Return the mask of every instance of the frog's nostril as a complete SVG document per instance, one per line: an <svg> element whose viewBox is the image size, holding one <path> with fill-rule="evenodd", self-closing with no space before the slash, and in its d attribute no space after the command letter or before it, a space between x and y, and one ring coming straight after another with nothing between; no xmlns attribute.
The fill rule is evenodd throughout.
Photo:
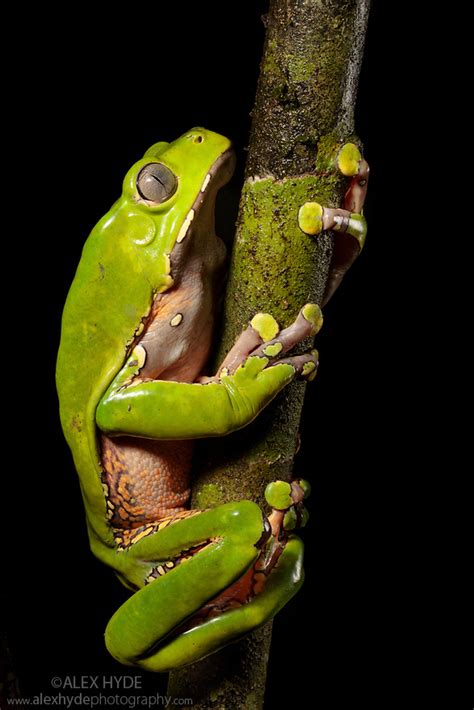
<svg viewBox="0 0 474 710"><path fill-rule="evenodd" d="M204 139L203 136L198 134L199 135L194 136L193 141L195 143L202 143Z"/></svg>

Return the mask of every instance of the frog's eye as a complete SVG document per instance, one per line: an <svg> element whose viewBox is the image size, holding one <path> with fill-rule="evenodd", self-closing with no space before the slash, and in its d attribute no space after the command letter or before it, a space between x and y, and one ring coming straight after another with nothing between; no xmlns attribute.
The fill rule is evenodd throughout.
<svg viewBox="0 0 474 710"><path fill-rule="evenodd" d="M161 203L166 201L175 193L178 183L177 178L171 170L161 163L150 163L142 168L137 177L137 188L140 195L143 199L157 203Z"/></svg>

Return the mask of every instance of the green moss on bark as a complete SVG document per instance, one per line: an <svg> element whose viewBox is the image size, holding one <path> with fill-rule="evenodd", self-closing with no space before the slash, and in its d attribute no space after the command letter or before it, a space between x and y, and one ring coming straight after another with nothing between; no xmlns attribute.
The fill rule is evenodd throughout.
<svg viewBox="0 0 474 710"><path fill-rule="evenodd" d="M307 302L320 303L323 295L331 256L332 237L326 232L314 237L304 234L299 227L297 218L299 206L309 200L335 207L340 198L341 178L334 171L324 175L303 175L281 180L269 178L247 181L242 192L239 218L224 311L225 326L215 364L221 361L238 335L257 312L270 312L284 328L296 318L301 307ZM225 492L224 500L250 498L265 506L263 493L267 483L277 478L290 479L306 384L296 380L249 426L223 439L200 442L197 466L199 474L197 490L208 486L217 480ZM299 349L306 350L311 347L313 341L307 340ZM331 145L330 157L336 154L336 147Z"/></svg>
<svg viewBox="0 0 474 710"><path fill-rule="evenodd" d="M217 506L225 501L226 494L222 484L218 485L214 483L209 483L201 485L195 496L195 506L200 509L204 509Z"/></svg>
<svg viewBox="0 0 474 710"><path fill-rule="evenodd" d="M225 306L224 320L228 324L219 357L223 354L241 330L257 311L271 312L283 328L289 325L305 302L317 302L321 300L324 290L331 254L331 236L327 233L312 237L304 234L298 225L298 210L305 201L316 201L328 206L336 205L338 199L340 179L335 176L302 175L280 180L269 178L246 181L242 193L239 219Z"/></svg>

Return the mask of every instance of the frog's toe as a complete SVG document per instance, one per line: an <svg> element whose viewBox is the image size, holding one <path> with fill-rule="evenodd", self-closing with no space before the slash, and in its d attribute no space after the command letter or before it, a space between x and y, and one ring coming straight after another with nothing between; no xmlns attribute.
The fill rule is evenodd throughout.
<svg viewBox="0 0 474 710"><path fill-rule="evenodd" d="M217 378L224 375L231 375L248 357L252 353L264 343L275 338L279 332L279 326L276 320L270 314L264 313L258 313L252 319L246 329L242 332L218 369Z"/></svg>
<svg viewBox="0 0 474 710"><path fill-rule="evenodd" d="M303 494L303 499L307 499L310 496L311 492L311 484L305 479L297 479L292 482L294 484L293 485L297 486L302 490Z"/></svg>
<svg viewBox="0 0 474 710"><path fill-rule="evenodd" d="M301 479L297 479L291 482L279 480L270 482L267 486L264 494L266 502L273 508L281 511L289 509L292 506L300 503L310 495L311 487L308 481Z"/></svg>
<svg viewBox="0 0 474 710"><path fill-rule="evenodd" d="M250 322L251 328L260 335L261 340L265 343L274 339L279 332L280 329L278 324L274 317L267 313L259 313L254 316Z"/></svg>
<svg viewBox="0 0 474 710"><path fill-rule="evenodd" d="M250 353L252 356L268 358L272 364L274 362L282 362L281 356L289 351L295 346L306 339L313 336L318 333L322 326L323 322L323 315L319 305L311 303L307 303L300 311L294 322L271 339L265 342ZM300 361L293 358L289 358L284 361L299 366L304 366L306 360ZM308 354L306 359L311 359L316 353L312 351ZM309 374L307 367L304 374Z"/></svg>
<svg viewBox="0 0 474 710"><path fill-rule="evenodd" d="M287 481L277 480L269 483L266 488L264 494L266 502L274 509L281 510L285 510L292 506L294 501L293 501L291 484Z"/></svg>
<svg viewBox="0 0 474 710"><path fill-rule="evenodd" d="M274 363L274 367L287 364L293 367L295 371L295 375L312 382L316 376L319 363L319 355L317 350L313 349L309 353L283 358Z"/></svg>
<svg viewBox="0 0 474 710"><path fill-rule="evenodd" d="M267 502L273 509L269 517L269 521L272 529L272 533L276 538L280 534L280 530L290 531L296 528L301 528L305 526L310 515L302 502L309 496L311 488L310 483L303 479L297 479L290 483L285 481L278 480L268 484L265 490L265 498Z"/></svg>
<svg viewBox="0 0 474 710"><path fill-rule="evenodd" d="M309 518L309 514L305 506L301 503L291 507L284 515L282 526L285 531L290 531L299 528L303 528L307 523Z"/></svg>
<svg viewBox="0 0 474 710"><path fill-rule="evenodd" d="M339 151L337 158L337 167L342 174L348 177L354 177L359 173L363 156L358 146L353 143L345 143Z"/></svg>
<svg viewBox="0 0 474 710"><path fill-rule="evenodd" d="M318 235L323 229L323 222L324 208L319 203L310 201L303 204L300 208L298 214L298 225L303 232L309 235Z"/></svg>

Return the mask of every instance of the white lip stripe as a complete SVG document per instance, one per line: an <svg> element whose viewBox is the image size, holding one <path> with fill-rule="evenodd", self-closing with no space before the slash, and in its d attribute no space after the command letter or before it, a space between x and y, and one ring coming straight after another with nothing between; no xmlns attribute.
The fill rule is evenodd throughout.
<svg viewBox="0 0 474 710"><path fill-rule="evenodd" d="M195 214L193 209L191 209L186 217L184 222L178 234L177 238L177 242L180 243L185 237L193 219Z"/></svg>
<svg viewBox="0 0 474 710"><path fill-rule="evenodd" d="M205 191L211 179L211 175L209 174L208 173L202 185L201 190L202 194Z"/></svg>

